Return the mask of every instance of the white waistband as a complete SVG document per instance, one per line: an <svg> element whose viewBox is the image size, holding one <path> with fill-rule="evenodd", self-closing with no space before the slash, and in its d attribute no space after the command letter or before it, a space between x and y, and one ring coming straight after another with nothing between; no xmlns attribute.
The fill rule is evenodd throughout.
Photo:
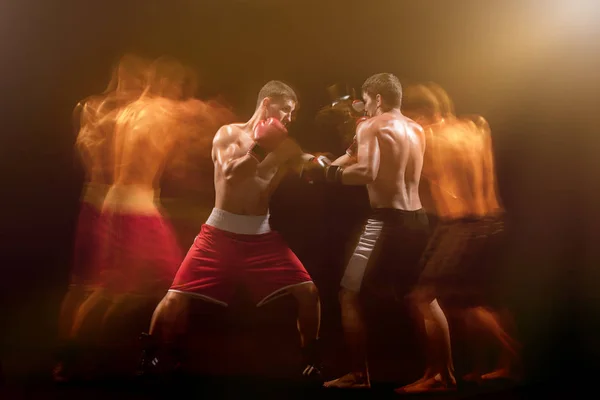
<svg viewBox="0 0 600 400"><path fill-rule="evenodd" d="M241 215L230 213L221 209L213 208L211 215L207 218L206 224L222 230L238 234L254 235L267 233L271 231L269 223L269 214L257 216Z"/></svg>

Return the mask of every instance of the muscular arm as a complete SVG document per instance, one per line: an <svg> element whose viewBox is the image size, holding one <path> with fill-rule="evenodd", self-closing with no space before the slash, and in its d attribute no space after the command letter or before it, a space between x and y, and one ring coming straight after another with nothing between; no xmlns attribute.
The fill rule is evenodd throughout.
<svg viewBox="0 0 600 400"><path fill-rule="evenodd" d="M261 170L269 170L275 167L287 164L293 168L298 164L300 164L304 154L295 141L289 138L285 139L277 149L266 156L264 160L260 163L241 148L237 136L233 131L231 126L223 126L217 133L213 142L213 158L216 163L220 165L225 175L226 180L237 179L242 180L254 175Z"/></svg>
<svg viewBox="0 0 600 400"><path fill-rule="evenodd" d="M344 167L348 166L357 162L357 161L356 157L351 157L347 154L344 154L336 159L336 160L332 162L332 165L335 165Z"/></svg>
<svg viewBox="0 0 600 400"><path fill-rule="evenodd" d="M358 149L356 162L350 165L344 169L342 177L342 183L346 185L365 185L373 182L376 178L378 173L380 160L380 149L376 133L377 133L376 127L371 123L364 123L358 126L357 135L357 139ZM344 155L335 161L342 159L343 162Z"/></svg>
<svg viewBox="0 0 600 400"><path fill-rule="evenodd" d="M483 170L484 194L487 205L491 210L495 210L501 208L499 199L497 193L497 187L496 176L491 134L488 123L486 122L480 126L481 132L483 136Z"/></svg>
<svg viewBox="0 0 600 400"><path fill-rule="evenodd" d="M256 160L241 149L236 135L231 126L223 126L217 133L213 141L213 146L212 153L214 162L220 166L227 180L238 179L243 179L256 173L257 168L259 164Z"/></svg>

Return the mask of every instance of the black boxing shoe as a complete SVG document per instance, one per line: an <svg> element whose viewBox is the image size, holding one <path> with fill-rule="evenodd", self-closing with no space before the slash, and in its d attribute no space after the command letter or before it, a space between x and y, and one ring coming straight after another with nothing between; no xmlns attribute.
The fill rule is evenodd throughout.
<svg viewBox="0 0 600 400"><path fill-rule="evenodd" d="M318 339L314 339L307 344L302 350L302 362L304 367L302 371L302 377L312 382L322 382L322 367L320 343Z"/></svg>
<svg viewBox="0 0 600 400"><path fill-rule="evenodd" d="M179 374L182 369L182 353L176 348L172 346L159 344L155 337L146 333L141 333L140 340L142 347L142 352L136 374L138 378L142 379L171 377Z"/></svg>
<svg viewBox="0 0 600 400"><path fill-rule="evenodd" d="M142 333L139 338L142 349L138 367L136 371L136 376L141 378L158 375L158 360L157 356L158 350L158 345L154 337L146 333Z"/></svg>

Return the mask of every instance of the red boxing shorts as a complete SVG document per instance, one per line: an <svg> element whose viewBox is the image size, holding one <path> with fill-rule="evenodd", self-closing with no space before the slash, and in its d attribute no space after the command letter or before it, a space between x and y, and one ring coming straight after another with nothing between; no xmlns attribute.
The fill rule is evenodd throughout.
<svg viewBox="0 0 600 400"><path fill-rule="evenodd" d="M154 294L166 291L169 287L183 257L172 228L168 221L159 214L139 214L127 212L104 211L102 215L103 223L106 229L104 238L102 264L102 286L114 293L121 294L125 293L134 294Z"/></svg>
<svg viewBox="0 0 600 400"><path fill-rule="evenodd" d="M198 235L178 271L169 291L190 295L225 306L230 302L238 285L243 285L248 291L253 301L259 306L286 294L289 289L300 284L312 283L312 279L300 261L277 232L269 230L268 215L260 216L247 216L232 214L222 210L214 209Z"/></svg>

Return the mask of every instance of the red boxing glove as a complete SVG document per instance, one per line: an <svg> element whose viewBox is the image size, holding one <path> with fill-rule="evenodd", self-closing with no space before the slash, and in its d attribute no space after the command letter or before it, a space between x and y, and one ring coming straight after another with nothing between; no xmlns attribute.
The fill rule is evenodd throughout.
<svg viewBox="0 0 600 400"><path fill-rule="evenodd" d="M278 147L288 136L288 132L284 125L276 118L268 118L268 119L260 121L256 126L253 132L253 137L254 143L249 150L248 154L260 162L272 151Z"/></svg>

